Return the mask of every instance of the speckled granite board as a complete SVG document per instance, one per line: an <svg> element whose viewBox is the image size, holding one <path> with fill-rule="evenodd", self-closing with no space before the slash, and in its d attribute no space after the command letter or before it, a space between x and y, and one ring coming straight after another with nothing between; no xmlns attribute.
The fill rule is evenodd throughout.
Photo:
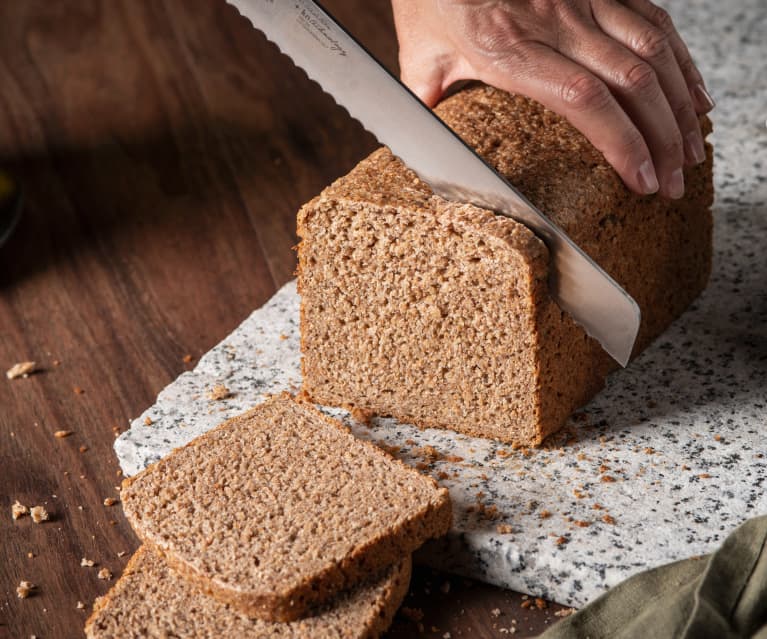
<svg viewBox="0 0 767 639"><path fill-rule="evenodd" d="M714 115L717 185L714 274L708 290L681 319L628 369L612 376L605 390L580 413L552 448L539 451L513 451L496 443L435 430L423 431L382 418L368 427L352 423L356 435L402 449L395 453L413 465L424 461L425 445L463 461L433 460L428 471L449 487L455 506L454 528L446 542L425 548L419 558L447 570L572 605L584 604L617 582L645 568L709 551L745 518L767 512L767 437L767 182L764 163L767 159L767 69L764 46L767 41L767 5L761 0L724 3L705 0L677 0L669 6L720 103ZM292 282L202 359L194 371L181 375L114 445L125 473L129 475L211 427L260 401L264 393L299 387L298 299ZM206 392L220 382L234 394L226 400L210 401Z"/></svg>

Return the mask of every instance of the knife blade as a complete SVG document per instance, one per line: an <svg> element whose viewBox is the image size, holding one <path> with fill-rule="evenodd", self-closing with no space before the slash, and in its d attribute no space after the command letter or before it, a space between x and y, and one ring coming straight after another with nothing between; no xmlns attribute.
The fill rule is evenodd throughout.
<svg viewBox="0 0 767 639"><path fill-rule="evenodd" d="M512 218L526 225L547 244L551 257L549 287L553 299L622 366L627 366L641 322L641 309L627 292L574 243L570 238L461 140L448 126L382 65L322 7L313 0L228 0L254 27L261 31L367 129L371 132L438 194L445 199L469 203Z"/></svg>

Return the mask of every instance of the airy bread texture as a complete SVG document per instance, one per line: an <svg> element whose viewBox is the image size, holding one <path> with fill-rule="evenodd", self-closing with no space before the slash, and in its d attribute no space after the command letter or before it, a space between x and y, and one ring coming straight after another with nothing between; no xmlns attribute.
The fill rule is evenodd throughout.
<svg viewBox="0 0 767 639"><path fill-rule="evenodd" d="M290 621L305 615L311 607L325 602L396 563L431 538L446 534L452 517L448 491L368 442L356 439L343 425L284 393L206 433L125 482L121 494L124 512L141 540L180 573L210 595L248 615L272 621Z"/></svg>
<svg viewBox="0 0 767 639"><path fill-rule="evenodd" d="M411 568L409 556L391 568L377 580L345 593L310 617L289 623L269 622L245 616L231 607L203 594L169 568L167 564L145 547L141 547L131 559L122 576L107 595L97 600L84 629L89 639L166 639L170 637L182 637L186 639L212 639L244 637L259 639L376 639L387 629L408 588Z"/></svg>
<svg viewBox="0 0 767 639"><path fill-rule="evenodd" d="M424 427L442 427L522 445L538 445L602 387L614 363L551 299L547 285L549 256L546 247L530 230L513 220L476 207L443 201L386 149L378 150L301 209L298 216L303 391L319 404L354 407ZM708 161L685 171L686 195L679 201L630 193L598 151L565 120L531 100L478 85L448 98L436 111L470 145L556 223L630 293L642 308L643 317L635 355L661 333L704 288L710 272L712 248L712 149L707 145ZM702 117L704 133L710 132L710 122Z"/></svg>

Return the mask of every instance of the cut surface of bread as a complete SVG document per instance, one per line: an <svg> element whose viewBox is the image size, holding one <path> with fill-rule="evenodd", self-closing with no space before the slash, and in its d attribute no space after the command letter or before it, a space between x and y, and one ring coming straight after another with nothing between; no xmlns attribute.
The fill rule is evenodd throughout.
<svg viewBox="0 0 767 639"><path fill-rule="evenodd" d="M355 408L424 427L441 427L523 445L536 445L561 427L574 409L588 401L603 385L614 363L553 301L548 291L549 255L545 245L529 229L511 219L474 206L449 202L434 193L385 148L378 150L300 210L298 218L303 390L317 403ZM531 100L479 85L448 98L435 110L470 145L556 223L634 297L644 314L634 355L656 338L704 288L710 272L712 248L712 149L707 144L707 162L685 170L686 195L679 201L630 193L599 152L565 120ZM710 132L710 121L701 119L705 135Z"/></svg>
<svg viewBox="0 0 767 639"><path fill-rule="evenodd" d="M380 636L388 627L408 588L411 566L409 556L392 567L376 580L345 593L307 618L287 623L266 621L246 616L227 605L205 595L176 573L163 561L143 545L131 559L121 577L107 595L97 600L85 628L88 639L166 639L170 637L182 637L186 639L219 639L223 637L246 637L258 639L373 639Z"/></svg>
<svg viewBox="0 0 767 639"><path fill-rule="evenodd" d="M448 491L368 442L356 439L342 424L283 393L199 437L124 483L121 498L125 513L140 538L186 578L211 595L249 615L269 620L286 621L304 616L310 607L325 601L386 569L430 539L447 533L452 517Z"/></svg>

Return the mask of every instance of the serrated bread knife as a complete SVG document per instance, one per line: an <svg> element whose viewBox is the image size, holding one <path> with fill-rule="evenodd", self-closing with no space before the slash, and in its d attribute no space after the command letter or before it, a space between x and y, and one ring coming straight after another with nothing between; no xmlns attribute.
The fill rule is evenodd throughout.
<svg viewBox="0 0 767 639"><path fill-rule="evenodd" d="M439 195L450 200L469 203L512 218L526 225L546 243L551 255L550 291L557 303L622 366L627 366L642 318L639 307L629 294L577 246L573 241L482 159L395 77L391 74L330 15L314 0L228 0L234 6L325 90L329 93Z"/></svg>

